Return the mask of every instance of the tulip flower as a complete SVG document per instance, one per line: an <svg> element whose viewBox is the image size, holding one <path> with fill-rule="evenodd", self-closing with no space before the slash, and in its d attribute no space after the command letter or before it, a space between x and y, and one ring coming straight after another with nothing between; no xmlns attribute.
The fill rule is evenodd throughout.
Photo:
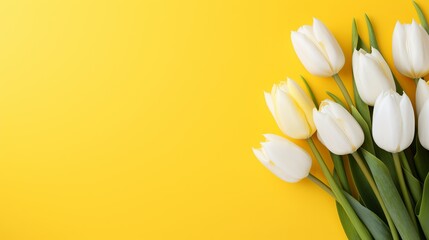
<svg viewBox="0 0 429 240"><path fill-rule="evenodd" d="M291 31L291 37L293 46L298 57L306 69L313 75L324 77L330 77L338 73L345 63L345 58L341 48L335 38L326 26L322 22L315 18L313 20L313 26L306 25L301 27L296 31Z"/></svg>
<svg viewBox="0 0 429 240"><path fill-rule="evenodd" d="M417 115L419 115L422 109L424 104L429 98L429 86L427 82L423 79L419 79L417 84L416 95L416 103Z"/></svg>
<svg viewBox="0 0 429 240"><path fill-rule="evenodd" d="M429 149L429 105L427 100L429 100L429 87L428 83L424 80L423 79L419 79L417 86L416 95L416 102L418 121L418 134L419 140L421 144L424 148Z"/></svg>
<svg viewBox="0 0 429 240"><path fill-rule="evenodd" d="M358 123L348 111L343 107L341 105L330 100L325 100L320 104L319 111L313 108L313 117L317 130L317 135L322 144L328 148L333 153L339 155L344 155L353 153L364 143L364 134L362 129Z"/></svg>
<svg viewBox="0 0 429 240"><path fill-rule="evenodd" d="M285 138L272 134L265 134L266 142L261 143L262 148L258 149L253 149L254 154L262 164L278 177L287 182L297 182L309 175L310 169L312 164L312 160L308 153L298 146Z"/></svg>
<svg viewBox="0 0 429 240"><path fill-rule="evenodd" d="M315 106L310 98L296 82L288 78L286 82L282 82L278 85L274 85L270 94L265 91L265 99L268 107L282 132L289 137L297 139L308 139L316 130L313 120L312 110Z"/></svg>
<svg viewBox="0 0 429 240"><path fill-rule="evenodd" d="M413 142L415 127L415 122L413 108L410 100L405 93L401 96L393 90L382 92L376 100L373 113L373 125L372 132L375 143L381 148L392 153L397 153L407 148Z"/></svg>
<svg viewBox="0 0 429 240"><path fill-rule="evenodd" d="M371 53L367 53L364 49L354 50L352 60L353 69L353 73L356 84L356 86L360 96L365 103L371 106L373 106L377 97L384 91L391 89L396 90L396 88L392 73L388 65L378 50L372 47Z"/></svg>
<svg viewBox="0 0 429 240"><path fill-rule="evenodd" d="M429 36L422 26L413 20L411 24L402 24L397 21L393 34L392 48L393 50L393 57L395 66L400 73L408 77L415 79L425 76L429 73Z"/></svg>

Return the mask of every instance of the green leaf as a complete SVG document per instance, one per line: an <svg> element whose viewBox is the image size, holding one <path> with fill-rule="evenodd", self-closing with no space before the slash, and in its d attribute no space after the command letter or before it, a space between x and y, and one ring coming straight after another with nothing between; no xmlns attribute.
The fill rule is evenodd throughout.
<svg viewBox="0 0 429 240"><path fill-rule="evenodd" d="M346 233L347 238L351 240L359 240L361 239L358 234L352 223L344 210L341 205L337 202L336 201L336 205L339 218L345 233Z"/></svg>
<svg viewBox="0 0 429 240"><path fill-rule="evenodd" d="M426 238L429 238L429 175L427 176L425 180L423 188L423 194L421 202L417 205L416 209L417 215L419 221Z"/></svg>
<svg viewBox="0 0 429 240"><path fill-rule="evenodd" d="M396 88L396 92L402 95L404 91L402 87L394 74L393 71L391 71L392 75L393 76Z"/></svg>
<svg viewBox="0 0 429 240"><path fill-rule="evenodd" d="M330 153L330 154L334 164L334 167L336 171L339 181L342 187L346 192L350 193L350 189L346 174L344 166L344 163L341 157L341 156L335 154L331 152Z"/></svg>
<svg viewBox="0 0 429 240"><path fill-rule="evenodd" d="M428 175L429 169L429 151L424 148L420 143L420 142L417 135L416 138L416 154L414 158L415 163L418 175L419 175L419 177L422 181L425 180L427 175Z"/></svg>
<svg viewBox="0 0 429 240"><path fill-rule="evenodd" d="M377 199L368 182L356 161L353 157L352 155L348 155L349 159L350 168L352 175L353 180L358 191L360 197L364 205L372 211L374 212L380 217L384 219L385 217L381 207Z"/></svg>
<svg viewBox="0 0 429 240"><path fill-rule="evenodd" d="M429 26L427 21L419 5L414 1L413 0L413 4L416 10L421 23L421 24L426 31L428 34L429 32Z"/></svg>
<svg viewBox="0 0 429 240"><path fill-rule="evenodd" d="M373 176L382 198L392 219L395 224L399 233L403 239L407 239L411 240L420 239L419 233L406 209L406 208L387 168L383 162L366 150L362 149L362 153L368 164L371 170Z"/></svg>
<svg viewBox="0 0 429 240"><path fill-rule="evenodd" d="M381 240L391 240L392 238L389 227L374 213L373 212L362 205L355 199L349 194L345 193L345 195L353 208L358 215L359 217L366 226L374 238L374 239Z"/></svg>
<svg viewBox="0 0 429 240"><path fill-rule="evenodd" d="M410 171L404 168L403 169L403 170L405 177L408 186L412 196L414 200L414 202L416 202L420 201L422 194L422 189L420 181L416 178L413 175Z"/></svg>
<svg viewBox="0 0 429 240"><path fill-rule="evenodd" d="M353 106L351 106L351 113L356 120L362 128L363 132L364 132L365 138L364 142L362 146L364 148L370 152L374 154L375 154L375 151L373 142L370 128L367 123L362 116L358 110Z"/></svg>
<svg viewBox="0 0 429 240"><path fill-rule="evenodd" d="M361 48L365 50L366 51L368 51L368 47L366 47L366 46L360 37L358 33L357 26L355 19L353 19L352 26L352 51L353 53L354 49L359 49Z"/></svg>
<svg viewBox="0 0 429 240"><path fill-rule="evenodd" d="M326 91L327 95L328 95L337 103L341 105L345 108L346 108L345 104L341 101L341 99L334 94L328 91Z"/></svg>
<svg viewBox="0 0 429 240"><path fill-rule="evenodd" d="M365 17L368 30L369 37L370 39L370 43L371 47L375 48L375 49L379 50L378 44L376 39L374 30L371 22L368 16L365 13Z"/></svg>
<svg viewBox="0 0 429 240"><path fill-rule="evenodd" d="M316 107L317 105L318 107L318 103L313 91L312 90L307 80L302 76L301 77L301 78L303 81L307 89L307 90L309 93L312 100Z"/></svg>

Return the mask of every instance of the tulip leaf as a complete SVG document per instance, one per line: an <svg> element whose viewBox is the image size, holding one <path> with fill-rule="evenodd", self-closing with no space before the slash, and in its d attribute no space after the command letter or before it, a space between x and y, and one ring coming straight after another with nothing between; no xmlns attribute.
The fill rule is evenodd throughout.
<svg viewBox="0 0 429 240"><path fill-rule="evenodd" d="M376 39L374 30L371 22L368 16L368 15L365 14L366 23L367 25L368 31L370 42L371 47L375 48L375 49L379 50L379 47Z"/></svg>
<svg viewBox="0 0 429 240"><path fill-rule="evenodd" d="M343 159L342 160L341 156L335 154L331 152L330 153L330 154L334 164L334 167L336 171L339 181L339 182L343 188L346 192L350 193L350 187L348 182L346 173L345 171Z"/></svg>
<svg viewBox="0 0 429 240"><path fill-rule="evenodd" d="M373 212L364 206L360 204L357 200L350 195L351 194L344 193L353 208L359 217L366 226L374 238L374 239L381 240L379 239L387 240L391 240L392 238L389 227Z"/></svg>
<svg viewBox="0 0 429 240"><path fill-rule="evenodd" d="M355 99L356 107L360 114L367 124L370 129L371 127L371 116L368 105L365 103L363 101L360 96L358 92L354 78L353 76L352 78L353 84L353 88Z"/></svg>
<svg viewBox="0 0 429 240"><path fill-rule="evenodd" d="M419 139L418 141L418 137L416 137L416 154L414 158L417 171L419 177L422 181L425 180L427 175L428 175L429 169L429 151L427 150L421 145Z"/></svg>
<svg viewBox="0 0 429 240"><path fill-rule="evenodd" d="M340 98L334 94L328 91L326 91L326 94L330 96L335 102L339 104L343 107L346 108L346 105L342 102Z"/></svg>
<svg viewBox="0 0 429 240"><path fill-rule="evenodd" d="M403 239L410 239L408 240L420 239L419 232L417 228L414 224L406 208L387 168L384 163L375 156L369 152L362 148L363 155L371 171L381 196L394 223L399 233Z"/></svg>
<svg viewBox="0 0 429 240"><path fill-rule="evenodd" d="M312 90L307 80L302 76L301 77L301 78L303 81L306 87L308 92L309 92L311 98L316 107L318 106L318 103L313 91Z"/></svg>
<svg viewBox="0 0 429 240"><path fill-rule="evenodd" d="M428 237L429 239L429 175L427 176L425 180L423 188L423 195L421 200L419 204L417 205L416 210L417 216L423 231L427 239Z"/></svg>
<svg viewBox="0 0 429 240"><path fill-rule="evenodd" d="M351 221L347 215L345 211L341 205L337 202L336 201L336 205L339 218L345 233L348 239L353 240L359 240L361 239L358 234Z"/></svg>
<svg viewBox="0 0 429 240"><path fill-rule="evenodd" d="M420 181L416 178L413 175L410 171L404 168L403 169L403 170L405 177L408 186L412 196L414 200L414 202L416 202L420 201L422 194L422 189Z"/></svg>
<svg viewBox="0 0 429 240"><path fill-rule="evenodd" d="M383 218L385 217L381 207L375 195L368 182L356 161L353 157L352 155L348 155L349 159L350 168L352 175L352 177L360 197L364 205L372 211L376 213L378 216Z"/></svg>
<svg viewBox="0 0 429 240"><path fill-rule="evenodd" d="M413 0L413 4L415 8L419 18L422 26L426 31L428 34L429 32L429 26L427 21L419 5L414 1Z"/></svg>
<svg viewBox="0 0 429 240"><path fill-rule="evenodd" d="M375 153L374 146L371 133L370 127L364 119L363 117L358 110L353 105L351 108L351 113L356 120L362 128L363 132L364 132L365 138L364 142L362 146L364 148L370 152L374 154Z"/></svg>
<svg viewBox="0 0 429 240"><path fill-rule="evenodd" d="M352 52L356 49L358 50L362 48L363 49L366 51L368 51L368 49L360 37L358 33L357 26L355 19L353 19L352 24Z"/></svg>

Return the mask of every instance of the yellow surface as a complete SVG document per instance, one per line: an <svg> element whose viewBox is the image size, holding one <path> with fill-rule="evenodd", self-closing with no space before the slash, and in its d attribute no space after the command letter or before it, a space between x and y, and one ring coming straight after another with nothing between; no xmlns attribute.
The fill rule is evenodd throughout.
<svg viewBox="0 0 429 240"><path fill-rule="evenodd" d="M362 33L366 36L363 14L368 13L374 23L381 48L391 65L391 35L396 19L409 22L416 17L411 1L346 1L280 0L274 1L200 0L104 1L75 0L71 1L16 1L0 1L0 239L190 239L345 239L332 199L308 181L292 184L282 182L266 170L251 153L251 146L259 146L263 133L280 133L264 103L263 92L287 76L297 79L300 74L306 76L317 91L317 97L325 98L325 89L340 94L332 80L313 77L299 64L291 45L289 32L304 24L311 24L313 15L323 21L337 37L345 52L347 63L341 74L350 89L351 23L353 15L357 18ZM423 7L429 13L429 2L420 1ZM319 167L313 166L312 172L320 176ZM410 83L407 89L414 96ZM403 83L409 81L401 77Z"/></svg>

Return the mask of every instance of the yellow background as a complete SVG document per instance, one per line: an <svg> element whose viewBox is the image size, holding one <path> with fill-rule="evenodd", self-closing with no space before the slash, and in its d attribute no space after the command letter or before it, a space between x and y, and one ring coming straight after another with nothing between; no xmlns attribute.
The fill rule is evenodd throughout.
<svg viewBox="0 0 429 240"><path fill-rule="evenodd" d="M367 13L372 18L382 50L391 66L391 36L396 19L407 22L416 17L411 1L345 1L283 0L249 1L228 0L208 1L193 0L99 1L78 0L70 1L16 1L0 1L0 239L273 239L345 239L339 222L333 200L307 180L294 184L285 183L275 177L258 162L251 152L251 147L259 146L263 133L280 133L264 103L263 92L287 76L298 79L301 74L309 79L319 99L326 97L325 90L340 94L332 80L313 77L302 66L296 57L290 42L290 31L304 24L311 24L313 16L319 17L332 31L345 51L347 62L341 74L350 90L351 26L352 16L356 17L362 34L366 37L363 14ZM429 12L429 2L420 1L423 8ZM407 84L407 91L413 98L412 84ZM312 171L320 176L319 167L314 165ZM408 83L407 79L400 77L401 83Z"/></svg>

